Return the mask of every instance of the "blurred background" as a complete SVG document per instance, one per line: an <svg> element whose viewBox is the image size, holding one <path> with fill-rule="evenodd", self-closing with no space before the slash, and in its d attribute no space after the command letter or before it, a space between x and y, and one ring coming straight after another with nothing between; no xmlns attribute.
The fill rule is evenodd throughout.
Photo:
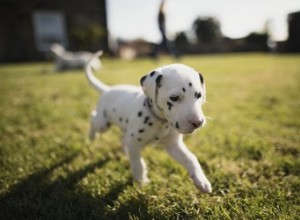
<svg viewBox="0 0 300 220"><path fill-rule="evenodd" d="M87 1L77 0L1 0L0 5L0 62L12 62L44 60L48 58L49 47L53 43L59 43L67 49L72 51L85 50L89 51L104 50L107 55L120 57L126 59L149 56L161 39L157 22L157 18L161 0L91 0ZM181 55L185 54L239 52L259 51L268 52L300 52L300 0L254 0L250 1L232 0L223 1L219 0L169 0L165 2L166 31L167 37Z"/></svg>
<svg viewBox="0 0 300 220"><path fill-rule="evenodd" d="M0 0L0 193L0 219L212 219L300 219L300 97L300 0L84 0ZM185 136L185 142L190 150L196 155L213 187L212 195L204 195L195 188L186 171L169 157L162 148L149 147L142 151L148 165L151 184L142 188L132 182L128 161L121 148L121 130L114 126L92 144L87 141L90 113L100 95L90 88L81 68L57 74L58 68L53 69L49 49L53 43L58 43L71 52L104 50L103 67L96 76L108 85L125 84L138 85L141 77L160 65L165 65L179 58L181 62L203 73L206 83L208 104L202 107L208 120L207 126L199 132ZM79 57L67 52L66 58Z"/></svg>

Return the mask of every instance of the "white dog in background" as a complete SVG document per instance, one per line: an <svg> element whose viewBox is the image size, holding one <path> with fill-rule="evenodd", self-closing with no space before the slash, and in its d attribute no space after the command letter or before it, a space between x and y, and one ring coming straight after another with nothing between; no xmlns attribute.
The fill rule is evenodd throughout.
<svg viewBox="0 0 300 220"><path fill-rule="evenodd" d="M51 45L50 50L53 54L55 59L54 62L56 72L57 71L61 71L69 69L83 69L88 61L93 57L93 54L89 52L83 51L73 52L67 51L59 44L56 43ZM99 70L101 66L101 63L99 59L94 59L91 61L91 65L94 70Z"/></svg>
<svg viewBox="0 0 300 220"><path fill-rule="evenodd" d="M206 120L201 107L205 101L205 85L203 76L192 68L182 64L174 64L155 69L150 73L141 78L140 83L142 87L127 85L121 85L109 86L103 83L92 74L92 65L93 59L87 65L85 71L88 80L93 87L102 94L101 98L92 114L90 134L90 139L94 139L97 132L103 132L109 128L111 124L116 124L123 130L124 134L123 143L130 160L130 165L133 176L138 182L143 183L149 182L146 164L141 155L141 151L144 146L152 142L158 142L164 145L166 150L172 157L186 168L195 185L204 192L212 192L211 185L204 173L195 155L189 151L183 141L183 134L191 133L205 125ZM95 58L102 53L95 54Z"/></svg>

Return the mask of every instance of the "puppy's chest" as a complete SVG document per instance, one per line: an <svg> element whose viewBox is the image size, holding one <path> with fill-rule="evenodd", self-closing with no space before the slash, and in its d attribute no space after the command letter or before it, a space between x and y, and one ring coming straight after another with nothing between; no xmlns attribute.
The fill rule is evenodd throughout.
<svg viewBox="0 0 300 220"><path fill-rule="evenodd" d="M154 116L152 112L148 109L144 109L144 110L135 111L132 116L128 127L126 131L127 136L131 136L129 137L139 142L147 143L153 141L157 141L159 140L165 135L169 128L169 126L167 123L160 120Z"/></svg>
<svg viewBox="0 0 300 220"><path fill-rule="evenodd" d="M156 117L145 103L146 102L142 102L142 103L135 105L131 108L129 112L125 110L119 109L111 112L112 123L116 124L122 129L125 134L125 138L131 142L137 142L141 144L145 144L149 143L153 141L158 141L166 135L169 129L169 124L161 120Z"/></svg>

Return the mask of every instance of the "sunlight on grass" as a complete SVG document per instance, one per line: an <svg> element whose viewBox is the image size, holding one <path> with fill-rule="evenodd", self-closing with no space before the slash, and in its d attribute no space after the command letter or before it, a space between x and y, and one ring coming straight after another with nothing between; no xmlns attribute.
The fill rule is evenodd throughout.
<svg viewBox="0 0 300 220"><path fill-rule="evenodd" d="M166 154L163 148L151 146L145 149L143 154L149 167L150 184L142 188L132 181L128 161L122 150L120 139L121 134L118 128L114 127L91 144L87 140L87 133L89 125L89 115L99 96L88 84L82 71L69 71L62 73L51 72L52 64L46 63L0 65L0 86L0 145L0 219L34 219L154 219L296 219L300 214L300 145L300 98L300 55L248 54L223 55L195 56L185 57L180 61L195 68L205 76L207 91L207 103L204 107L204 111L209 118L207 126L195 133L185 137L187 145L197 156L213 186L213 193L205 196L193 186L186 171ZM138 85L140 77L149 72L155 67L173 62L170 58L165 58L155 63L147 59L128 61L103 59L104 68L95 75L108 84L128 83Z"/></svg>

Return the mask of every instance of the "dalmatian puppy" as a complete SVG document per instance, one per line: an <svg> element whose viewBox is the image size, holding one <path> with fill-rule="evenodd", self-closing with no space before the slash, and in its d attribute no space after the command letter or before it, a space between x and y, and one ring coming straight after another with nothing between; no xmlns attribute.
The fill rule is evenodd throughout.
<svg viewBox="0 0 300 220"><path fill-rule="evenodd" d="M186 168L196 187L203 191L208 193L212 191L211 185L204 173L195 155L189 151L183 141L183 134L191 133L205 125L206 120L201 107L205 101L205 83L202 75L190 67L182 64L173 64L158 68L141 78L140 83L142 87L127 85L120 85L108 86L97 79L92 73L91 62L86 65L85 71L86 76L90 84L102 95L91 115L91 127L89 135L91 140L93 140L97 132L101 133L107 130L111 124L116 124L124 131L123 144L129 157L131 169L134 179L143 184L148 183L147 168L145 161L141 156L141 151L144 146L155 141L163 144L166 150L172 157ZM100 52L94 56L95 58L102 53Z"/></svg>
<svg viewBox="0 0 300 220"><path fill-rule="evenodd" d="M67 51L59 44L56 43L51 45L50 50L54 56L54 60L55 70L57 71L61 71L69 69L80 69L84 68L86 63L93 57L93 54L89 52L84 51L74 52ZM99 59L93 59L92 63L91 61L91 66L96 70L100 69L101 65L101 63Z"/></svg>

